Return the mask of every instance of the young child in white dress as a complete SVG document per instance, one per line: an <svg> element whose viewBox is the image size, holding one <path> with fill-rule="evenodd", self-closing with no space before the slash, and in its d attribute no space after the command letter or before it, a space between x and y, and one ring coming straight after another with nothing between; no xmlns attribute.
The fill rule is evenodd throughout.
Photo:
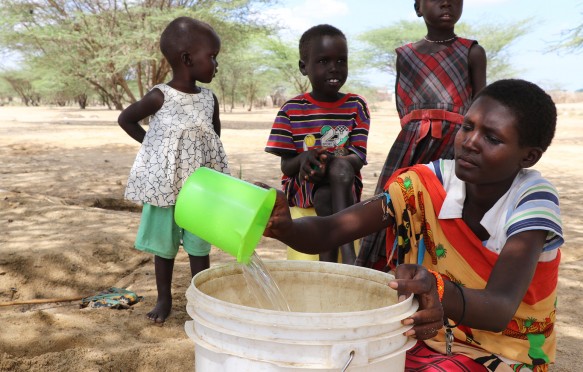
<svg viewBox="0 0 583 372"><path fill-rule="evenodd" d="M142 214L135 244L135 248L155 255L155 271L158 296L156 305L146 316L155 323L163 323L171 312L172 302L171 286L174 263L180 244L189 255L192 276L209 267L210 244L177 226L174 220L174 208L179 191L189 175L199 167L206 167L229 174L227 158L220 139L220 125L218 100L211 90L196 86L197 82L210 83L215 75L218 64L216 58L221 46L219 37L208 24L188 17L181 17L172 21L162 33L160 41L161 51L171 66L173 77L168 83L154 86L145 96L122 111L118 119L119 125L133 138L142 144L130 172L125 197L129 200L143 204ZM150 117L148 132L138 122Z"/></svg>

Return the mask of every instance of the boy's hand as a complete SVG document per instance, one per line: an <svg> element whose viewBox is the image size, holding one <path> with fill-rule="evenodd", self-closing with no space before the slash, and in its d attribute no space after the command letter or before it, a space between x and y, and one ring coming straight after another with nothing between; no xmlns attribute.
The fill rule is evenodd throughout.
<svg viewBox="0 0 583 372"><path fill-rule="evenodd" d="M434 276L426 270L423 266L411 264L402 264L396 267L395 276L395 280L390 282L389 286L394 289L397 289L400 301L412 294L415 294L419 302L419 307L418 311L403 321L404 325L413 325L413 328L409 330L404 334L407 336L413 336L420 340L428 339L435 336L443 326L444 311L437 292L436 280Z"/></svg>
<svg viewBox="0 0 583 372"><path fill-rule="evenodd" d="M306 151L301 163L299 175L301 179L314 183L319 183L324 179L326 172L326 163L328 159L329 155L326 148L319 148Z"/></svg>
<svg viewBox="0 0 583 372"><path fill-rule="evenodd" d="M280 240L285 237L285 234L290 232L293 221L290 212L286 196L281 190L277 190L277 194L275 204L271 215L263 234L264 236L274 238ZM256 182L255 185L268 189L272 188L264 183Z"/></svg>

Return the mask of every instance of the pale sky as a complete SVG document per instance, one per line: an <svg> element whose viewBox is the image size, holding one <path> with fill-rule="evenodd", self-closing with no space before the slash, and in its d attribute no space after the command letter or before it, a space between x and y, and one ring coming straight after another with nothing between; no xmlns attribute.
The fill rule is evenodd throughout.
<svg viewBox="0 0 583 372"><path fill-rule="evenodd" d="M519 71L516 77L532 81L548 89L559 89L572 90L583 89L583 52L545 52L551 44L563 38L561 33L577 26L583 22L583 0L465 0L462 18L459 22L486 24L490 23L511 22L533 17L532 30L513 44L510 49L510 60L515 70ZM262 13L270 19L278 19L279 24L287 26L290 30L287 36L297 41L302 32L315 24L328 23L340 28L350 39L365 31L390 25L400 20L423 20L417 17L413 9L413 0L280 0L278 4ZM380 83L392 89L392 77L380 77ZM375 85L379 85L376 78Z"/></svg>

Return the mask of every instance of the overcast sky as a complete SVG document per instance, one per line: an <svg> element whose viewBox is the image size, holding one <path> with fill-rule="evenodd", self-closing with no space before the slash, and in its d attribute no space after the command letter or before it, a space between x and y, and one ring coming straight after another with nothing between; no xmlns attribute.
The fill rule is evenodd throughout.
<svg viewBox="0 0 583 372"><path fill-rule="evenodd" d="M556 53L545 53L549 46L562 38L562 33L583 23L583 0L465 0L464 11L460 21L471 24L482 23L514 22L528 18L534 18L530 32L512 44L510 61L515 69L519 72L517 78L527 79L543 86L548 89L561 89L572 90L583 89L583 53L566 52ZM298 40L301 33L311 26L322 23L329 23L341 29L350 39L364 31L390 25L400 20L416 20L423 22L414 12L412 0L280 0L278 5L263 13L271 19L279 19L278 23L289 27L291 34L287 36ZM391 78L387 76L380 79L380 84L390 86Z"/></svg>

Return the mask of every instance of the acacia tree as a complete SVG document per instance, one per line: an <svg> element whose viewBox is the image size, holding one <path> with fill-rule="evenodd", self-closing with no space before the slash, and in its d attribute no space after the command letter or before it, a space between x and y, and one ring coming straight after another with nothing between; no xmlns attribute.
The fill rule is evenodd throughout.
<svg viewBox="0 0 583 372"><path fill-rule="evenodd" d="M229 104L229 112L234 109L239 91L239 84L243 76L245 67L243 58L241 58L249 43L248 38L237 43L232 42L228 36L222 42L221 51L218 57L219 66L217 74L211 85L217 92L219 100L222 104L224 112L227 112L227 104Z"/></svg>
<svg viewBox="0 0 583 372"><path fill-rule="evenodd" d="M309 86L309 80L300 74L298 67L297 50L273 37L269 37L266 29L256 29L245 31L246 38L235 43L231 43L228 39L224 42L219 55L219 71L211 86L218 96L224 112L232 111L237 102L241 102L251 111L254 104L262 97L284 91L293 94L305 91Z"/></svg>
<svg viewBox="0 0 583 372"><path fill-rule="evenodd" d="M3 78L4 74L0 74L0 106L1 106L12 101L15 95L15 93L13 89L8 82ZM9 71L6 75L10 75Z"/></svg>
<svg viewBox="0 0 583 372"><path fill-rule="evenodd" d="M54 69L46 68L43 64L29 72L27 75L32 77L32 83L35 89L45 103L56 104L61 106L68 105L74 102L82 109L86 107L90 96L94 96L92 87L84 80L73 77L59 75Z"/></svg>
<svg viewBox="0 0 583 372"><path fill-rule="evenodd" d="M104 101L121 110L125 101L133 102L137 99L128 81L135 81L138 96L142 96L148 88L165 80L170 70L167 63L159 51L158 42L161 31L169 21L180 15L192 16L211 23L218 33L240 29L241 24L258 27L251 19L250 5L257 2L269 2L269 0L237 0L233 1L193 0L137 0L130 3L122 0L3 0L0 4L0 44L7 49L19 51L28 60L35 59L35 63L52 68L64 77L80 79L90 85ZM225 32L235 36L243 33Z"/></svg>
<svg viewBox="0 0 583 372"><path fill-rule="evenodd" d="M244 67L243 73L240 85L243 98L248 111L252 110L254 105L259 99L264 97L273 90L281 79L280 73L275 71L267 64L270 60L265 58L265 52L258 43L252 43L242 56Z"/></svg>
<svg viewBox="0 0 583 372"><path fill-rule="evenodd" d="M577 26L563 31L561 40L554 44L550 49L551 51L564 50L571 51L577 53L583 51L583 22ZM583 17L583 13L579 14Z"/></svg>
<svg viewBox="0 0 583 372"><path fill-rule="evenodd" d="M361 34L356 38L365 44L359 57L358 64L362 65L366 64L369 68L387 72L392 75L395 75L396 57L395 48L407 43L418 40L421 38L425 31L425 26L423 23L411 21L399 21L390 26L371 30Z"/></svg>
<svg viewBox="0 0 583 372"><path fill-rule="evenodd" d="M38 106L40 102L40 94L35 90L31 81L26 74L20 71L8 71L2 75L3 80L8 83L8 84L12 89L20 98L26 106Z"/></svg>
<svg viewBox="0 0 583 372"><path fill-rule="evenodd" d="M521 37L527 34L531 27L533 20L530 18L511 23L494 23L482 24L475 26L471 26L467 24L462 24L458 29L460 34L477 40L485 48L487 59L487 74L488 82L511 77L517 73L510 62L510 53L513 43Z"/></svg>
<svg viewBox="0 0 583 372"><path fill-rule="evenodd" d="M264 57L268 64L269 67L278 71L286 82L292 85L295 92L293 93L299 94L308 91L310 83L307 77L303 76L299 70L298 61L299 63L299 53L297 45L291 45L291 43L287 43L276 37L270 37L265 40L263 44L264 52Z"/></svg>
<svg viewBox="0 0 583 372"><path fill-rule="evenodd" d="M470 25L463 23L456 25L456 33L465 37L477 40L486 49L487 61L487 74L488 80L495 80L512 75L514 72L509 61L509 56L508 52L513 42L527 33L531 20L525 19L512 24L503 24L497 23L478 25ZM358 36L366 45L360 57L366 61L370 67L394 75L396 74L396 48L404 44L420 40L426 32L425 23L417 21L399 21L394 25L369 31Z"/></svg>

